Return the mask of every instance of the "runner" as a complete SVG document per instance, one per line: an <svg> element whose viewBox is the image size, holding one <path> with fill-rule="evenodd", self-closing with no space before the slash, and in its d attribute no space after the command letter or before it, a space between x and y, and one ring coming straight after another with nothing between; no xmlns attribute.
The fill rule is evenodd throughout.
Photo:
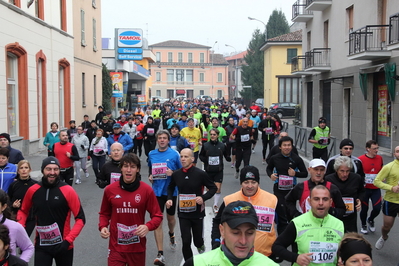
<svg viewBox="0 0 399 266"><path fill-rule="evenodd" d="M308 142L313 144L313 159L318 158L320 158L326 162L327 162L328 158L328 150L327 148L330 143L330 137L331 133L330 129L326 124L326 118L322 117L320 117L318 121L318 126L314 127L311 132L308 138Z"/></svg>
<svg viewBox="0 0 399 266"><path fill-rule="evenodd" d="M115 183L113 182L119 181L121 174L120 168L119 165L121 159L122 159L124 152L122 144L118 142L115 143L110 146L110 156L111 160L105 163L101 169L100 170L98 179L96 181L97 185L101 188L104 188L110 184Z"/></svg>
<svg viewBox="0 0 399 266"><path fill-rule="evenodd" d="M235 140L230 138L231 134L237 126L234 124L234 120L231 116L228 120L227 124L225 128L226 134L228 136L228 140L226 143L226 147L228 154L229 157L230 155L232 159L231 164L231 168L233 168L235 167L236 155L236 147Z"/></svg>
<svg viewBox="0 0 399 266"><path fill-rule="evenodd" d="M107 187L104 191L101 207L99 214L99 229L101 237L109 240L108 266L130 265L145 266L146 240L147 233L156 229L162 222L162 214L159 209L155 195L150 186L141 181L140 174L141 163L136 154L130 153L121 158L120 165L122 175L118 182L115 182ZM144 224L146 212L149 212L151 220Z"/></svg>
<svg viewBox="0 0 399 266"><path fill-rule="evenodd" d="M248 126L248 119L249 118L245 117L241 120L242 122L242 126L238 126L238 127L234 129L230 136L230 139L232 139L236 141L236 161L235 165L236 171L235 178L238 179L239 175L239 168L241 164L241 161L244 161L244 167L248 165L249 165L251 154L251 142L253 139L252 132L252 128Z"/></svg>
<svg viewBox="0 0 399 266"><path fill-rule="evenodd" d="M193 118L190 118L186 121L188 121L188 127L185 128L180 131L181 136L182 136L187 139L188 142L190 146L191 150L193 150L194 156L194 160L193 164L195 167L198 159L199 151L199 146L202 146L201 131L197 128L194 127L194 122Z"/></svg>
<svg viewBox="0 0 399 266"><path fill-rule="evenodd" d="M257 110L253 109L251 111L250 121L251 119L253 122L253 138L252 153L256 152L254 151L256 144L256 143L258 139L258 126L261 121L258 115L258 114Z"/></svg>
<svg viewBox="0 0 399 266"><path fill-rule="evenodd" d="M274 140L275 136L274 133L277 129L274 120L272 120L270 114L267 114L266 118L261 121L258 126L259 129L262 133L262 147L263 145L262 151L263 161L262 159L262 164L266 165L266 155L267 147L269 147L269 155L271 158L271 153L272 149L274 146Z"/></svg>
<svg viewBox="0 0 399 266"><path fill-rule="evenodd" d="M194 244L201 255L205 250L203 235L203 218L205 215L205 201L213 197L217 189L217 187L205 172L199 169L194 166L194 155L191 149L186 148L181 151L180 157L182 168L174 172L170 183L168 187L168 200L166 203L167 208L174 207L173 198L174 193L177 187L179 193L178 202L178 212L180 228L182 240L182 249L184 260L187 260L193 256L191 248L191 239L193 235ZM209 190L203 195L204 187L205 185Z"/></svg>
<svg viewBox="0 0 399 266"><path fill-rule="evenodd" d="M165 208L165 204L167 200L167 189L170 182L172 173L182 167L179 154L174 150L169 147L170 137L168 130L159 130L155 136L159 149L150 151L148 158L149 174L149 178L161 211L162 214ZM166 216L168 223L169 246L172 250L176 250L176 244L174 230L176 222L175 215L176 207L166 209ZM158 254L154 261L154 265L165 265L165 258L163 252L163 239L164 235L162 226L162 222L159 227L154 232L155 239L158 250ZM174 191L172 199L175 204L176 202L177 191Z"/></svg>

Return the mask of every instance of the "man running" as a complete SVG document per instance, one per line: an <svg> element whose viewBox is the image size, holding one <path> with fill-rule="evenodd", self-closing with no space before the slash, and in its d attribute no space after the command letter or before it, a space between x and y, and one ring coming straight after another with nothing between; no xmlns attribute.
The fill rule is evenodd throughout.
<svg viewBox="0 0 399 266"><path fill-rule="evenodd" d="M235 165L236 171L235 178L238 179L239 175L239 170L241 163L241 161L244 161L244 167L248 165L249 165L251 154L251 144L253 139L253 135L252 128L248 126L248 119L249 118L245 117L241 120L242 122L242 126L238 126L238 127L234 129L230 136L230 138L236 141L236 161Z"/></svg>

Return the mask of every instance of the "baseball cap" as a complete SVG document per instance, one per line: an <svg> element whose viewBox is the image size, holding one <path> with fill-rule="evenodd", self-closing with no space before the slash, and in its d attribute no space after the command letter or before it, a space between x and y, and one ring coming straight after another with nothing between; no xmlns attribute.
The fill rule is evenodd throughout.
<svg viewBox="0 0 399 266"><path fill-rule="evenodd" d="M309 167L314 168L320 166L326 167L325 161L321 159L314 159L309 162Z"/></svg>
<svg viewBox="0 0 399 266"><path fill-rule="evenodd" d="M240 225L244 223L249 223L257 227L258 225L258 218L255 210L251 203L244 201L235 201L228 204L224 209L221 218L221 223L226 222L230 228L236 228Z"/></svg>
<svg viewBox="0 0 399 266"><path fill-rule="evenodd" d="M115 123L113 126L113 129L120 128L121 128L121 125L119 123Z"/></svg>
<svg viewBox="0 0 399 266"><path fill-rule="evenodd" d="M256 167L252 166L245 166L245 167L241 169L240 176L240 183L241 183L247 180L253 180L259 183L260 179L259 171Z"/></svg>
<svg viewBox="0 0 399 266"><path fill-rule="evenodd" d="M104 120L108 120L109 119L108 116L104 116L103 119Z"/></svg>

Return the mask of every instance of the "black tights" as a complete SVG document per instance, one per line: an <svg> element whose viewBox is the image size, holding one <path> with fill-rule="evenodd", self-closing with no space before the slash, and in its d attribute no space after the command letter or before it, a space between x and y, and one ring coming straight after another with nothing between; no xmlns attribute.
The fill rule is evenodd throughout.
<svg viewBox="0 0 399 266"><path fill-rule="evenodd" d="M191 239L193 235L193 237L194 245L198 248L202 247L204 245L203 232L203 219L191 219L179 218L180 228L182 240L182 251L185 262L186 261L192 257L193 257L193 253L191 249Z"/></svg>

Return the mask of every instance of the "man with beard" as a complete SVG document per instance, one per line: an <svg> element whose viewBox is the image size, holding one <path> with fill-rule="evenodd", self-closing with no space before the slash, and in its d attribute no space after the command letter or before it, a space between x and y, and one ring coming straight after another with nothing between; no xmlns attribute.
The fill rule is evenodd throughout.
<svg viewBox="0 0 399 266"><path fill-rule="evenodd" d="M41 170L43 174L42 181L32 186L28 189L23 201L22 206L17 215L17 219L24 227L29 213L30 209L34 208L36 216L36 229L37 231L35 245L35 255L34 266L51 266L54 258L56 265L73 266L73 242L79 235L85 223L85 216L78 195L72 187L60 180L60 162L54 157L51 156L44 159L42 163ZM70 226L71 213L76 221L72 228Z"/></svg>
<svg viewBox="0 0 399 266"><path fill-rule="evenodd" d="M110 148L110 155L111 161L106 162L100 170L99 177L96 181L97 185L101 188L105 188L108 185L120 180L121 172L119 166L120 160L121 160L124 153L123 147L121 143L117 142L113 144L112 144Z"/></svg>
<svg viewBox="0 0 399 266"><path fill-rule="evenodd" d="M73 182L74 174L74 168L73 170L74 161L78 161L80 159L78 151L75 145L69 142L68 134L66 130L61 130L59 135L60 141L54 144L53 149L55 156L59 161L60 165L60 176L61 180L72 186Z"/></svg>
<svg viewBox="0 0 399 266"><path fill-rule="evenodd" d="M328 214L332 203L330 192L324 185L317 185L311 190L308 202L311 207L310 211L293 219L287 227L285 231L279 235L273 245L272 250L274 255L290 262L297 266L300 265L317 266L315 265L333 266L337 266L337 254L338 246L344 234L344 227L342 221ZM293 250L297 250L297 252L286 250L289 245L294 245Z"/></svg>

